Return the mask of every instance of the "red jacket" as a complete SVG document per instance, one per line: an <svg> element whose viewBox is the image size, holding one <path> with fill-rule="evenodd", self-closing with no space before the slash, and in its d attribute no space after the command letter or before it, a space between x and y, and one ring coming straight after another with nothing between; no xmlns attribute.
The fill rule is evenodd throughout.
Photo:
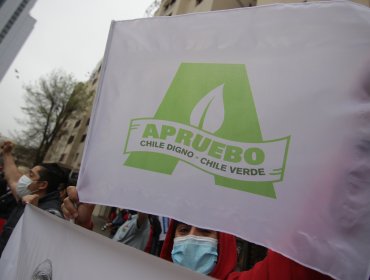
<svg viewBox="0 0 370 280"><path fill-rule="evenodd" d="M259 262L250 270L241 272L233 272L236 266L237 261L236 240L234 236L220 232L218 234L218 260L216 266L209 276L222 280L294 280L326 280L333 279L329 277L311 269L305 267L273 251L269 250L265 259ZM171 252L173 245L173 241L175 230L173 221L171 221L169 227L162 249L160 257L172 262Z"/></svg>

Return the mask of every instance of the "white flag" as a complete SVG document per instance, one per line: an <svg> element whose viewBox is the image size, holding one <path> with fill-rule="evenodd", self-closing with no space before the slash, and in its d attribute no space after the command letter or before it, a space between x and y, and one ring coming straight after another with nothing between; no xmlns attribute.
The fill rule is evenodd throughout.
<svg viewBox="0 0 370 280"><path fill-rule="evenodd" d="M367 278L370 256L370 44L370 9L344 0L301 4L275 5L170 17L160 17L112 23L98 94L95 103L78 185L81 199L87 202L116 206L167 216L195 225L231 233L255 243L268 247L308 266L341 279L363 279Z"/></svg>
<svg viewBox="0 0 370 280"><path fill-rule="evenodd" d="M23 216L18 223L0 259L0 279L13 280L32 280L36 279L49 280L57 280L86 279L91 280L114 279L156 279L161 280L186 279L210 279L210 278L181 267L118 242L112 240L80 227L33 206L27 207Z"/></svg>

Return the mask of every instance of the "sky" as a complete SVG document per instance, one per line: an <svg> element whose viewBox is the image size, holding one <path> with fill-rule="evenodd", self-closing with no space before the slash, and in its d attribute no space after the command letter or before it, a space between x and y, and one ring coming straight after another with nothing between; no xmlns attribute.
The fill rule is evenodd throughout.
<svg viewBox="0 0 370 280"><path fill-rule="evenodd" d="M103 57L111 20L126 20L146 17L145 11L155 0L59 0L55 1L45 0L38 0L29 14L37 20L32 32L25 43L0 83L0 134L10 137L16 130L20 131L23 127L15 120L27 117L21 112L21 107L25 105L24 100L24 86L35 82L41 77L56 69L62 69L72 74L80 81L86 81L98 63Z"/></svg>

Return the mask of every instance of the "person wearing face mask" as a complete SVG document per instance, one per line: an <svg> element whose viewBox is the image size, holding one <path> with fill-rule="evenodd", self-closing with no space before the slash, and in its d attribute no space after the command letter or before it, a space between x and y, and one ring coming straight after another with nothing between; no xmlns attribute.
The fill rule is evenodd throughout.
<svg viewBox="0 0 370 280"><path fill-rule="evenodd" d="M171 220L160 255L161 258L200 273L222 280L276 280L289 279L293 280L297 279L302 280L328 280L332 278L297 263L269 249L267 256L250 270L239 272L235 270L237 263L237 253L236 240L234 236L229 234L200 228L183 223L175 220ZM79 202L77 189L71 185L67 190L68 194L62 205L63 214L68 219L74 219L75 223L84 227L88 227L93 209L93 205Z"/></svg>
<svg viewBox="0 0 370 280"><path fill-rule="evenodd" d="M62 213L60 209L61 201L59 192L61 187L67 185L68 181L68 177L64 170L61 167L54 163L45 163L35 166L29 170L28 174L24 175L20 173L14 161L12 154L13 144L10 142L4 142L1 148L4 162L4 169L5 177L17 204L11 212L0 236L0 257L6 245L18 221L24 212L25 204L29 203L58 216L63 217Z"/></svg>
<svg viewBox="0 0 370 280"><path fill-rule="evenodd" d="M169 260L176 264L186 267L194 271L207 275L212 273L218 262L218 254L219 232L195 227L173 220L170 225L161 254L162 258ZM172 244L172 251L171 247Z"/></svg>
<svg viewBox="0 0 370 280"><path fill-rule="evenodd" d="M236 239L233 235L195 227L187 224L172 220L163 245L160 257L174 263L200 273L205 274L217 279L238 280L275 280L288 279L311 280L325 280L332 279L330 277L303 266L271 250L269 250L265 259L259 262L250 270L239 272L234 271L237 261Z"/></svg>

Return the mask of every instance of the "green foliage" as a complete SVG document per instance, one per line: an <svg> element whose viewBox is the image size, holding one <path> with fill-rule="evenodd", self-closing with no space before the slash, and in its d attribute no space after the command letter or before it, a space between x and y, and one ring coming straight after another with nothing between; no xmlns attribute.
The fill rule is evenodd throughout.
<svg viewBox="0 0 370 280"><path fill-rule="evenodd" d="M60 70L56 70L46 76L42 77L35 83L26 86L25 105L21 110L27 115L27 119L22 124L27 128L18 136L18 140L25 146L35 148L35 153L34 164L42 162L48 150L58 133L62 133L62 128L67 119L73 118L76 113L84 109L86 102L89 97L86 91L86 84L77 81L72 75Z"/></svg>

